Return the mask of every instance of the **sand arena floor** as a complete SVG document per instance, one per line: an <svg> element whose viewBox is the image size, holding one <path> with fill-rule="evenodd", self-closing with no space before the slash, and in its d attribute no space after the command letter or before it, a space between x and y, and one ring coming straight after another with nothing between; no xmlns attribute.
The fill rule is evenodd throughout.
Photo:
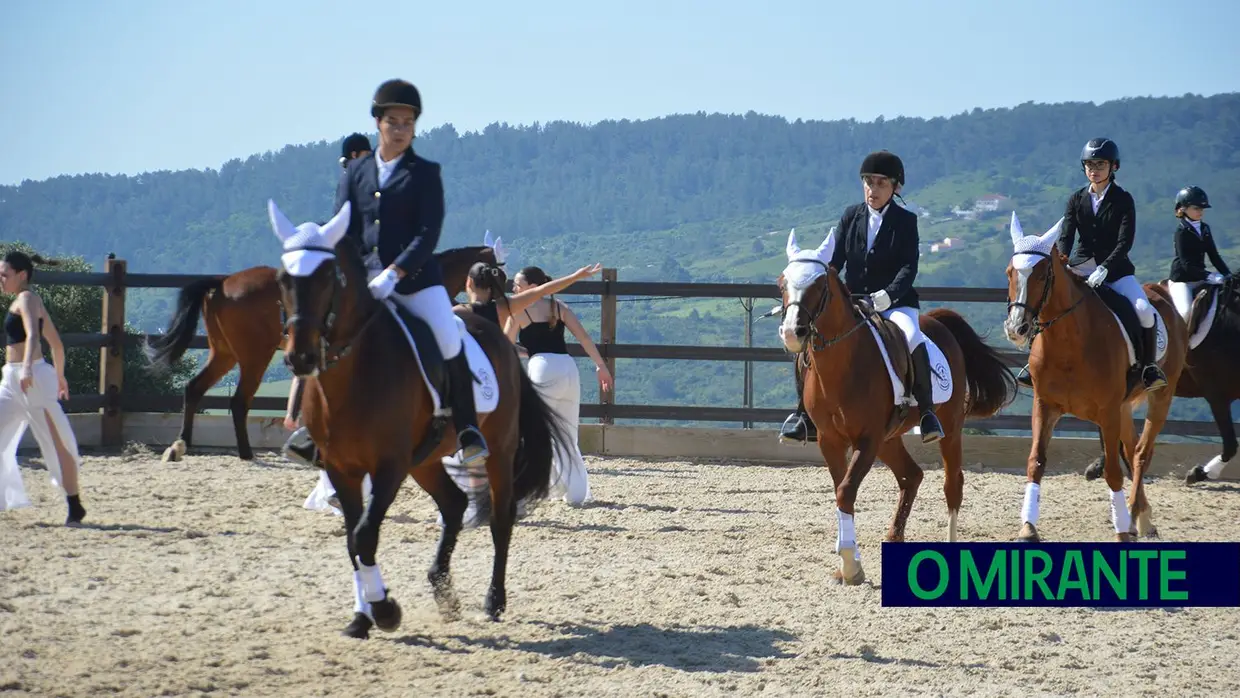
<svg viewBox="0 0 1240 698"><path fill-rule="evenodd" d="M89 457L82 472L89 527L64 528L64 506L35 462L23 472L36 508L0 514L0 693L7 696L186 695L386 696L1041 695L1220 695L1240 693L1240 609L1193 609L1169 611L884 609L880 605L879 545L895 504L895 483L885 469L875 469L862 487L856 524L870 581L859 587L833 586L834 504L826 468L588 458L595 503L582 509L547 502L516 531L509 570L509 612L498 625L480 619L493 551L487 529L465 532L453 562L465 618L445 624L434 609L425 575L437 536L434 503L409 480L382 531L379 561L405 616L400 629L355 642L337 634L351 618L352 586L340 518L300 508L317 475L269 453L249 465L230 455L191 455L182 463L162 464L155 453ZM1148 488L1164 540L1240 540L1240 488L1228 483L1186 488L1178 479L1161 479ZM1048 540L1109 540L1110 522L1105 485L1064 474L1044 481L1040 531ZM959 528L963 540L1006 540L1017 534L1023 477L970 470ZM941 540L947 534L940 471L929 470L909 522L908 538Z"/></svg>

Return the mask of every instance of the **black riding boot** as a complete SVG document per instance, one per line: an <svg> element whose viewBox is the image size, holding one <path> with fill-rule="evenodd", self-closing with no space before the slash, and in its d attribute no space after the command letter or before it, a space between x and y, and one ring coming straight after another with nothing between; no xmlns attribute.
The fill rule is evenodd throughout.
<svg viewBox="0 0 1240 698"><path fill-rule="evenodd" d="M449 392L454 424L457 432L458 457L462 466L471 466L484 462L489 456L489 451L482 434L478 428L473 389L474 377L468 365L465 351L463 346L461 350L454 358L445 361L449 374Z"/></svg>
<svg viewBox="0 0 1240 698"><path fill-rule="evenodd" d="M806 411L804 407L803 401L799 401L796 411L789 415L781 427L780 439L785 440L805 442L817 442L816 428Z"/></svg>
<svg viewBox="0 0 1240 698"><path fill-rule="evenodd" d="M1028 363L1021 370L1016 377L1016 380L1019 384L1029 388L1033 388L1033 383Z"/></svg>
<svg viewBox="0 0 1240 698"><path fill-rule="evenodd" d="M913 393L921 413L920 428L923 443L931 443L943 437L944 433L934 411L932 388L932 378L927 347L923 344L912 353L914 364L914 378Z"/></svg>
<svg viewBox="0 0 1240 698"><path fill-rule="evenodd" d="M1167 384L1165 373L1157 364L1155 359L1157 350L1156 343L1156 327L1142 328L1141 355L1141 362L1144 366L1142 378L1146 392L1152 392L1164 388Z"/></svg>
<svg viewBox="0 0 1240 698"><path fill-rule="evenodd" d="M282 449L285 456L297 462L315 467L323 467L318 458L318 449L310 436L307 428L303 426L294 431L286 441Z"/></svg>

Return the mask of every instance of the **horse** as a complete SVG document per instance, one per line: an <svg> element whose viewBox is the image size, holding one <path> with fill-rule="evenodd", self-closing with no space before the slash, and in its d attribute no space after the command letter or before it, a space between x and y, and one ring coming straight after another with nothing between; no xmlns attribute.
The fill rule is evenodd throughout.
<svg viewBox="0 0 1240 698"><path fill-rule="evenodd" d="M1069 270L1067 259L1055 246L1062 229L1063 219L1042 235L1024 235L1017 216L1013 211L1010 228L1014 252L1006 271L1008 279L1008 313L1003 325L1007 339L1019 348L1029 348L1029 366L1034 385L1031 418L1033 438L1027 465L1027 484L1018 541L1033 542L1040 540L1037 528L1040 488L1054 425L1066 413L1099 425L1104 451L1103 475L1111 492L1112 520L1118 542L1132 542L1136 536L1154 538L1158 536L1141 478L1151 465L1157 437L1166 419L1184 364L1187 347L1187 329L1165 290L1151 283L1142 287L1162 326L1155 329L1163 356L1156 356L1167 378L1167 386L1151 394L1145 391L1131 345L1142 337L1131 302L1103 285L1092 290L1079 275ZM1133 487L1125 503L1123 490L1124 478L1119 462L1121 447L1128 462L1134 464ZM1143 401L1149 403L1144 427L1134 453L1135 429L1132 410Z"/></svg>
<svg viewBox="0 0 1240 698"><path fill-rule="evenodd" d="M182 425L177 438L163 453L163 462L178 462L192 444L194 418L202 399L210 388L235 366L240 364L240 376L229 404L240 459L249 461L254 457L246 426L249 408L275 353L287 340L281 321L282 308L276 268L269 266L256 266L226 276L197 279L181 289L172 320L165 334L146 341L144 352L153 369L164 370L182 357L195 337L200 315L206 328L209 352L206 363L185 386ZM463 292L470 267L478 261L501 266L488 232L486 245L449 249L436 253L450 298Z"/></svg>
<svg viewBox="0 0 1240 698"><path fill-rule="evenodd" d="M835 267L828 264L836 243L834 228L816 251L802 251L796 243L794 228L787 243L788 264L777 281L781 291L783 320L779 332L786 351L797 355L802 367L805 407L818 432L818 445L834 483L839 528L836 549L842 563L833 578L851 586L864 581L853 517L860 484L878 457L890 468L901 490L886 540L903 541L906 523L924 473L905 447L901 436L920 422L920 413L909 395L913 366L907 342L899 328L853 297ZM1000 355L982 340L963 317L950 309L936 309L920 314L920 326L925 336L936 376L933 400L945 435L938 443L945 470L944 491L948 508L948 541L956 541L957 518L964 495L962 425L968 418L991 416L1015 398L1018 384ZM853 450L851 462L845 458L849 445Z"/></svg>
<svg viewBox="0 0 1240 698"><path fill-rule="evenodd" d="M410 476L433 498L443 518L442 534L428 577L440 613L448 620L458 618L459 604L450 582L450 559L460 533L468 498L446 473L441 460L455 451L455 433L450 416L438 406L450 404L446 390L474 389L480 426L490 450L485 469L491 492L491 529L495 555L485 607L488 618L497 622L506 608L506 566L518 499L528 507L546 497L552 481L552 452L567 443L565 430L525 372L515 348L496 324L469 312L455 312L476 385L445 387L443 361L429 326L390 301L376 301L367 287L368 275L356 245L343 239L351 211L349 202L323 227L307 222L295 228L270 200L268 206L272 227L283 244L282 269L276 274L282 301L289 313L285 362L305 384L302 415L337 494L347 530L347 550L355 574L355 612L343 635L366 639L372 626L388 632L400 626L401 610L383 582L376 557L380 526L406 476ZM370 502L363 508L362 480L368 475L371 483Z"/></svg>
<svg viewBox="0 0 1240 698"><path fill-rule="evenodd" d="M1210 408L1222 442L1222 452L1204 466L1194 465L1185 476L1186 485L1217 478L1237 452L1237 438L1231 414L1231 403L1240 398L1240 369L1235 360L1237 349L1240 345L1240 274L1232 274L1220 285L1207 285L1196 293L1188 321L1189 346L1183 371L1175 389L1175 397L1205 399ZM1102 476L1104 458L1099 456L1084 471L1087 481ZM1164 279L1158 286L1167 288ZM1131 478L1130 466L1127 474Z"/></svg>

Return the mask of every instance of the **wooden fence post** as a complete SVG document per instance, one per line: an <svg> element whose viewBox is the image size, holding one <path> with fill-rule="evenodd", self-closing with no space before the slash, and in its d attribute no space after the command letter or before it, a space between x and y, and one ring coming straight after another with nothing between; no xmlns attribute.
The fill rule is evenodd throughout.
<svg viewBox="0 0 1240 698"><path fill-rule="evenodd" d="M615 360L610 351L610 346L616 342L617 300L613 284L617 281L617 270L613 268L603 268L602 273L602 281L604 285L604 289L601 299L600 338L599 347L605 363L614 379L616 373ZM615 387L613 382L612 391L600 391L600 398L599 402L602 407L601 424L609 425L614 423L608 406L614 404L614 393Z"/></svg>
<svg viewBox="0 0 1240 698"><path fill-rule="evenodd" d="M123 434L123 414L121 406L124 366L125 282L126 262L110 253L105 263L104 272L111 278L105 283L102 304L102 322L101 333L107 336L107 344L100 349L99 390L106 399L102 415L101 440L103 446L118 446L122 444Z"/></svg>

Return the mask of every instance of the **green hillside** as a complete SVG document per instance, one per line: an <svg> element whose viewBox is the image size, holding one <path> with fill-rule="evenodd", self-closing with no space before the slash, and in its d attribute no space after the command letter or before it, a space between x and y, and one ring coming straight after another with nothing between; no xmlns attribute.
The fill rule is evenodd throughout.
<svg viewBox="0 0 1240 698"><path fill-rule="evenodd" d="M861 198L856 167L866 152L885 147L902 155L908 174L903 200L918 213L923 249L919 286L1002 286L1009 249L1007 222L1014 208L1028 231L1043 230L1058 220L1068 194L1084 182L1077 159L1081 145L1092 136L1106 135L1118 141L1124 158L1118 180L1138 201L1138 232L1133 254L1142 281L1164 278L1171 254L1172 204L1177 189L1192 182L1207 188L1214 206L1207 214L1228 259L1240 266L1240 191L1227 184L1240 181L1240 94L1134 99L1103 103L1025 104L1009 109L974 110L948 118L859 121L792 121L776 116L696 114L585 126L560 122L520 127L495 125L462 135L448 125L419 135L417 151L443 165L448 212L441 247L478 243L486 229L504 238L513 268L535 263L558 275L595 260L617 269L621 280L772 282L783 266L786 235L794 226L803 245L818 243L846 205ZM226 272L276 261L277 244L267 224L264 201L271 196L294 221L328 217L338 174L334 143L318 142L230 161L217 170L144 173L138 176L80 175L0 188L0 238L27 241L46 254L75 254L97 264L113 251L136 272ZM624 298L619 311L619 342L742 345L745 314L738 300ZM743 367L737 363L621 360L617 373L617 402L740 406ZM152 289L129 295L129 320L149 332L166 325L176 292ZM754 396L758 406L791 407L795 399L788 365L757 365ZM955 305L998 346L1002 305ZM598 301L575 296L569 299L588 327L597 329ZM754 345L777 347L773 318L754 323ZM1209 418L1203 401L1177 401L1172 415L1178 418ZM593 373L582 360L585 401L598 399ZM965 214L984 196L998 202L996 210ZM286 395L287 384L267 385L263 394ZM288 378L276 359L268 379ZM934 252L929 245L951 238L951 248Z"/></svg>

